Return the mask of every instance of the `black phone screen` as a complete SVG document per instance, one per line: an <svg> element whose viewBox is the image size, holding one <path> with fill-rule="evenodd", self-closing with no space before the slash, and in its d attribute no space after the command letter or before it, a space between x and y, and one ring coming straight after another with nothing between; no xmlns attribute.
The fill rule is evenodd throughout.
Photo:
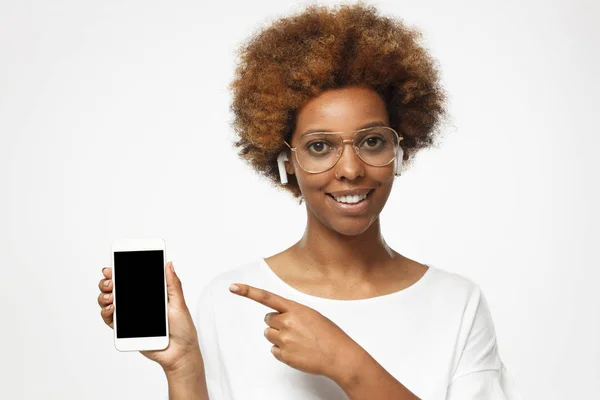
<svg viewBox="0 0 600 400"><path fill-rule="evenodd" d="M116 319L116 338L137 338L166 336L165 294L164 275L164 250L143 250L141 251L114 251L114 258L115 309Z"/></svg>

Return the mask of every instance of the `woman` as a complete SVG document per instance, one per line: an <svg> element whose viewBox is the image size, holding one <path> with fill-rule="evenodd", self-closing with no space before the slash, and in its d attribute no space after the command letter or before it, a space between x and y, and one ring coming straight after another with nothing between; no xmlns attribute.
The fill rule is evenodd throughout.
<svg viewBox="0 0 600 400"><path fill-rule="evenodd" d="M172 269L167 270L169 301L170 345L166 350L141 352L165 369L171 399L390 399L512 400L517 398L500 357L490 313L480 287L466 278L407 258L387 245L381 234L379 216L389 196L395 179L419 149L431 146L444 111L444 96L432 58L417 44L418 34L398 21L378 15L374 8L360 4L332 9L312 5L299 15L281 19L252 37L241 53L241 60L232 83L234 122L240 154L260 173L306 204L307 222L305 233L296 244L277 254L222 273L206 285L198 303L197 332L185 302L180 282ZM104 321L112 327L111 269L106 267L100 286L108 298L99 297Z"/></svg>

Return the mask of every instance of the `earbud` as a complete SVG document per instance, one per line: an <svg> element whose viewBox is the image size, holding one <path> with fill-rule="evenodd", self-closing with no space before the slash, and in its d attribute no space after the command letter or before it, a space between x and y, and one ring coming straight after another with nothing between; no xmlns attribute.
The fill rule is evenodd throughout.
<svg viewBox="0 0 600 400"><path fill-rule="evenodd" d="M398 153L396 156L396 168L395 175L397 176L401 176L402 165L404 150L400 147L399 146Z"/></svg>
<svg viewBox="0 0 600 400"><path fill-rule="evenodd" d="M280 180L283 185L285 185L288 183L287 176L287 172L285 168L285 161L289 161L287 155L285 151L282 151L277 158L278 169L279 171Z"/></svg>

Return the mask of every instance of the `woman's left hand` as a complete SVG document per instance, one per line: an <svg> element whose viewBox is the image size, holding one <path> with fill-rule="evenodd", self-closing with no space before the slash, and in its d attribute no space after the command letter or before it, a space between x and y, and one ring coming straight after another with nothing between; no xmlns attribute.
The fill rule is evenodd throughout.
<svg viewBox="0 0 600 400"><path fill-rule="evenodd" d="M246 297L277 311L266 314L265 321L268 326L264 333L268 341L274 344L271 349L274 356L280 361L294 368L307 373L327 376L335 381L346 378L344 375L351 374L352 360L362 348L333 322L314 309L264 290L247 285L235 283L240 288L233 293Z"/></svg>

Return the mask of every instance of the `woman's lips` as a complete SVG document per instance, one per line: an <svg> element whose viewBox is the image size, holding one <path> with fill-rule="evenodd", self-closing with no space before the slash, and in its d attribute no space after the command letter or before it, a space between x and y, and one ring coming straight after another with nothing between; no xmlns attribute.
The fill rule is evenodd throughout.
<svg viewBox="0 0 600 400"><path fill-rule="evenodd" d="M354 204L342 203L335 200L331 194L327 194L327 196L333 204L332 204L335 209L343 213L350 214L357 214L365 211L368 207L370 203L370 199L373 189L368 193L366 198L358 203Z"/></svg>

